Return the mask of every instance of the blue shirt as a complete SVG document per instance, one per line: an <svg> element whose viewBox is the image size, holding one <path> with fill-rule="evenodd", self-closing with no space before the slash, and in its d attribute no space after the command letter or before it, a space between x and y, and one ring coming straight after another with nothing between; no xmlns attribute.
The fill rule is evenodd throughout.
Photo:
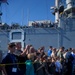
<svg viewBox="0 0 75 75"><path fill-rule="evenodd" d="M51 56L52 50L48 50L48 56Z"/></svg>

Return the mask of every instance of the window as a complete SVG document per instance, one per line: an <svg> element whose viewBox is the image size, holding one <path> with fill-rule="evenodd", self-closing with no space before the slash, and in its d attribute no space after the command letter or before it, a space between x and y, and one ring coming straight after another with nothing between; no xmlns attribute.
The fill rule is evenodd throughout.
<svg viewBox="0 0 75 75"><path fill-rule="evenodd" d="M12 38L13 40L20 39L21 39L21 34L22 36L21 32L13 32L12 34Z"/></svg>

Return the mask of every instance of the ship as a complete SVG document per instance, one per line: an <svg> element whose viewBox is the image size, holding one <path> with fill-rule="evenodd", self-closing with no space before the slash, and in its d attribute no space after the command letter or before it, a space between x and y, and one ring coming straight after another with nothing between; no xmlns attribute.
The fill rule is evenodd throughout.
<svg viewBox="0 0 75 75"><path fill-rule="evenodd" d="M64 46L66 49L72 47L70 48L75 48L75 0L55 0L55 6L51 7L52 12L53 10L52 14L55 15L55 22L53 23L49 20L38 21L34 22L35 21L29 21L29 25L27 26L20 26L17 24L13 24L12 26L6 25L8 24L1 25L1 22L0 25L0 51L2 51L2 53L8 52L6 51L8 50L7 47L8 43L11 42L20 42L22 45L22 49L24 49L26 45L30 44L34 46L35 48L36 49L37 49L42 46L46 47L45 48L45 51L47 51L50 45L51 46L52 46L58 49L62 46ZM0 11L0 20L2 15L2 14ZM65 2L63 5L62 2L65 1Z"/></svg>

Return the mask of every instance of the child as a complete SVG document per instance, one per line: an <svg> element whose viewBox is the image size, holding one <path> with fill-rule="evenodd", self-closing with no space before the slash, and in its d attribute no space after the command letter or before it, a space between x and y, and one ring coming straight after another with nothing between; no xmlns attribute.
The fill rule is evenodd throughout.
<svg viewBox="0 0 75 75"><path fill-rule="evenodd" d="M56 62L55 63L56 69L56 73L54 74L58 75L61 75L62 65L60 62L60 57L56 57Z"/></svg>
<svg viewBox="0 0 75 75"><path fill-rule="evenodd" d="M26 62L26 75L34 75L34 70L33 63L32 62L34 58L34 54L28 54L27 58L28 56L28 60L26 60L25 64Z"/></svg>

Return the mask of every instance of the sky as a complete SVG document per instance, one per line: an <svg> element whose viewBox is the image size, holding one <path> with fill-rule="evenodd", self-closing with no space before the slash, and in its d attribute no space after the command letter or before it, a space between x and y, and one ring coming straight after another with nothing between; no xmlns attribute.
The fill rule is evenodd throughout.
<svg viewBox="0 0 75 75"><path fill-rule="evenodd" d="M55 2L55 0L7 0L7 1L9 5L5 4L7 3L2 3L1 6L2 14L3 12L2 18L2 22L5 23L9 24L10 25L13 23L19 23L21 25L27 25L29 21L34 21L47 20L51 20L53 23L55 18L54 19L54 15L52 15L50 8L52 6L54 6Z"/></svg>

